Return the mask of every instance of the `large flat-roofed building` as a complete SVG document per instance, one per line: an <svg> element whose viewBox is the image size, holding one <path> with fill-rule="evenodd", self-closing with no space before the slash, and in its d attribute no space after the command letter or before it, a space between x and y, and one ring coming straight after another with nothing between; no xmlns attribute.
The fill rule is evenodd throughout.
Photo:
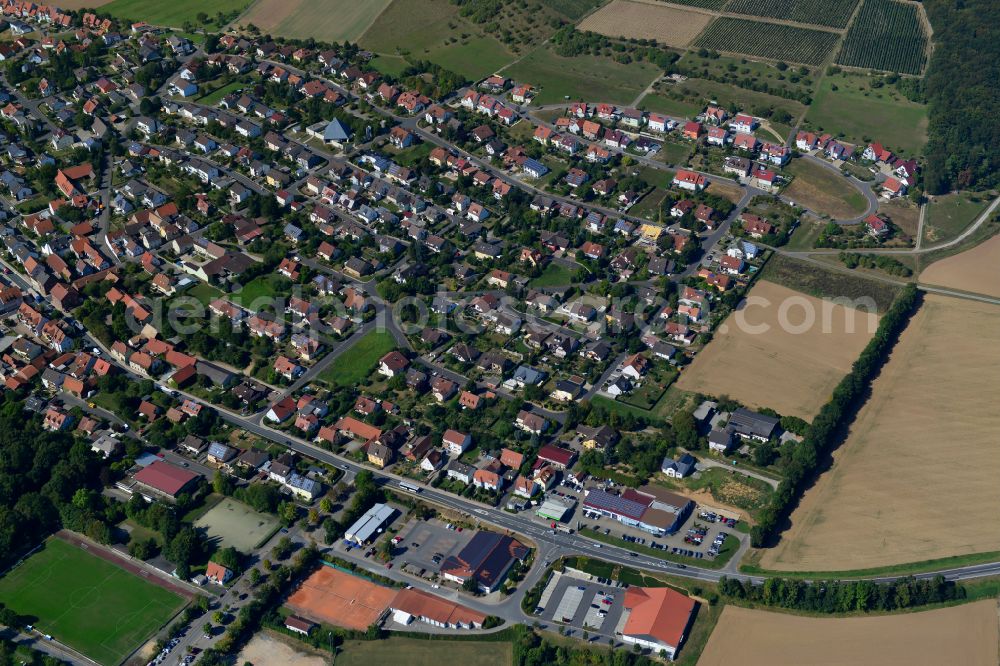
<svg viewBox="0 0 1000 666"><path fill-rule="evenodd" d="M696 604L693 599L670 588L646 588L632 586L625 592L624 607L628 615L621 633L622 641L649 649L655 654L665 651L668 658L673 659L684 640L695 615Z"/></svg>
<svg viewBox="0 0 1000 666"><path fill-rule="evenodd" d="M481 591L489 593L497 589L514 562L523 560L528 554L530 549L512 537L486 531L479 531L457 555L450 556L441 564L441 573L446 579L463 584L470 578L476 580Z"/></svg>
<svg viewBox="0 0 1000 666"><path fill-rule="evenodd" d="M142 492L143 495L152 498L163 496L174 498L186 491L191 490L201 475L161 460L157 460L136 473L134 479L141 490L151 491L150 493Z"/></svg>
<svg viewBox="0 0 1000 666"><path fill-rule="evenodd" d="M395 514L395 509L383 503L377 503L352 524L345 533L345 538L360 545L365 545L380 533L391 520Z"/></svg>
<svg viewBox="0 0 1000 666"><path fill-rule="evenodd" d="M614 519L627 525L638 526L647 505L634 501L597 489L591 489L583 500L585 509Z"/></svg>
<svg viewBox="0 0 1000 666"><path fill-rule="evenodd" d="M612 518L626 525L635 527L659 536L675 533L694 509L694 502L675 493L652 486L644 486L638 490L628 489L620 496L599 490L590 490L583 502L585 510Z"/></svg>
<svg viewBox="0 0 1000 666"><path fill-rule="evenodd" d="M547 498L538 508L535 512L537 516L547 519L559 522L563 522L572 507L571 504L559 501L555 498Z"/></svg>

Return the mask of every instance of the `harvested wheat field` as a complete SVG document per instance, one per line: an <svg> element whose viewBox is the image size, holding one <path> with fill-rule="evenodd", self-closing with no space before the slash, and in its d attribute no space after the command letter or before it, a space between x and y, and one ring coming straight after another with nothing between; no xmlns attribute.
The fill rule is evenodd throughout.
<svg viewBox="0 0 1000 666"><path fill-rule="evenodd" d="M258 0L234 23L238 25L255 24L262 32L284 37L304 39L311 38L326 41L357 41L392 0Z"/></svg>
<svg viewBox="0 0 1000 666"><path fill-rule="evenodd" d="M294 611L311 619L354 630L364 630L380 618L396 595L396 591L328 566L321 566L288 598L286 605Z"/></svg>
<svg viewBox="0 0 1000 666"><path fill-rule="evenodd" d="M995 407L1000 388L1000 306L930 294L910 322L872 388L872 394L853 422L846 442L835 451L833 465L808 492L791 517L792 525L776 547L764 552L760 565L777 570L820 572L866 569L1000 550L1000 524L995 517L1000 503L1000 411Z"/></svg>
<svg viewBox="0 0 1000 666"><path fill-rule="evenodd" d="M641 0L614 0L587 17L577 26L580 30L593 32L612 37L619 37L629 39L653 39L662 44L677 47L686 47L693 39L699 35L712 18L710 14L667 6L655 1L645 2Z"/></svg>
<svg viewBox="0 0 1000 666"><path fill-rule="evenodd" d="M1000 297L1000 234L971 249L935 262L921 272L920 279L922 283L993 296Z"/></svg>
<svg viewBox="0 0 1000 666"><path fill-rule="evenodd" d="M942 664L961 664L965 666L995 666L998 662L998 640L997 603L991 600L928 611L884 616L822 618L797 616L743 608L730 605L725 608L698 662L698 666L768 666L808 664L812 666L896 666L938 666Z"/></svg>
<svg viewBox="0 0 1000 666"><path fill-rule="evenodd" d="M784 415L794 415L810 421L828 399L834 387L848 371L877 328L877 315L831 303L767 281L760 281L753 288L744 304L725 321L709 344L681 374L677 386L684 390L716 396L725 394L751 407L769 407ZM806 310L815 313L814 324L807 326ZM755 333L763 326L767 326L767 332ZM791 326L781 326L782 320Z"/></svg>

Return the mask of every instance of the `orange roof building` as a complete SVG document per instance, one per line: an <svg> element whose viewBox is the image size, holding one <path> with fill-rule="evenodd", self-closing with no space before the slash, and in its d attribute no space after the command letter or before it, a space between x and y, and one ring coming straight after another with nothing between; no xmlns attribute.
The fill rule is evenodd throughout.
<svg viewBox="0 0 1000 666"><path fill-rule="evenodd" d="M622 641L653 650L654 654L665 650L669 659L674 659L676 652L680 647L693 620L696 606L694 600L669 588L645 588L632 586L625 592L624 605L629 614L622 632Z"/></svg>
<svg viewBox="0 0 1000 666"><path fill-rule="evenodd" d="M428 593L413 588L400 590L391 604L394 622L407 625L414 619L442 628L481 628L486 616L481 613Z"/></svg>

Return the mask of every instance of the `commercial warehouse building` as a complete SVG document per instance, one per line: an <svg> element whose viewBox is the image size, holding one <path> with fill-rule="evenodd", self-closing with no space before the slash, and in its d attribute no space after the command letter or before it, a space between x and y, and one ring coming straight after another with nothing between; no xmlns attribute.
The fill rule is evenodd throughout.
<svg viewBox="0 0 1000 666"><path fill-rule="evenodd" d="M485 593L490 593L497 589L515 561L522 561L528 554L530 549L512 537L487 531L479 531L457 555L450 556L441 564L441 573L445 579L462 584L471 578L476 580L481 591Z"/></svg>
<svg viewBox="0 0 1000 666"><path fill-rule="evenodd" d="M632 586L625 592L624 607L628 614L621 635L622 641L648 649L657 655L661 650L666 652L668 658L672 660L683 642L694 618L696 607L694 600L670 588L646 588Z"/></svg>
<svg viewBox="0 0 1000 666"><path fill-rule="evenodd" d="M419 590L410 588L399 591L390 606L393 613L393 621L406 626L415 619L433 626L449 629L480 629L486 618L485 614Z"/></svg>
<svg viewBox="0 0 1000 666"><path fill-rule="evenodd" d="M384 503L377 503L352 524L345 533L345 538L360 545L364 545L376 538L391 521L397 511Z"/></svg>
<svg viewBox="0 0 1000 666"><path fill-rule="evenodd" d="M621 496L595 489L590 490L584 500L584 510L612 518L626 525L638 528L658 536L675 533L694 509L694 501L676 494L653 486L643 486L637 490L628 488Z"/></svg>
<svg viewBox="0 0 1000 666"><path fill-rule="evenodd" d="M537 516L547 519L559 522L563 522L572 508L572 504L560 500L557 498L551 497L546 499L535 512Z"/></svg>

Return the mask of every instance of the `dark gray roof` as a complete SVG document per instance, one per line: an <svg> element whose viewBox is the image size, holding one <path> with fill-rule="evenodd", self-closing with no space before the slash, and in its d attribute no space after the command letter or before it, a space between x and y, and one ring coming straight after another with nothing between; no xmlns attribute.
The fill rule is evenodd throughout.
<svg viewBox="0 0 1000 666"><path fill-rule="evenodd" d="M774 433L779 423L778 418L765 415L742 408L739 408L732 413L729 422L729 426L737 433L744 435L766 438L770 438Z"/></svg>

